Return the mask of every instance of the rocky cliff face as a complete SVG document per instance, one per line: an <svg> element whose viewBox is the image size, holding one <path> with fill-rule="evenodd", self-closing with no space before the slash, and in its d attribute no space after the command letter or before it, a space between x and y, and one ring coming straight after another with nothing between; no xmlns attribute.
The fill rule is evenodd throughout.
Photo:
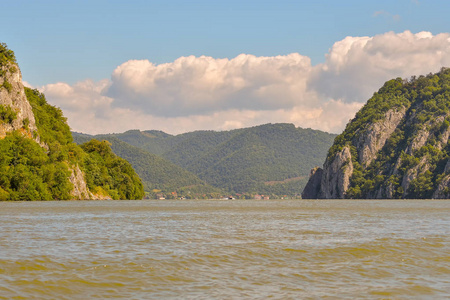
<svg viewBox="0 0 450 300"><path fill-rule="evenodd" d="M302 197L303 199L307 199L316 198L320 192L322 176L323 174L323 169L318 167L311 169L309 180L302 193Z"/></svg>
<svg viewBox="0 0 450 300"><path fill-rule="evenodd" d="M7 132L10 132L16 130L20 130L31 137L32 135L38 139L36 133L37 130L35 122L35 118L31 106L26 97L23 86L21 73L16 64L8 63L0 67L0 93L0 104L5 108L9 107L16 113L16 117L10 122L0 121L0 138L4 138Z"/></svg>
<svg viewBox="0 0 450 300"><path fill-rule="evenodd" d="M92 199L94 198L87 187L84 177L84 175L79 166L75 166L69 170L71 171L70 181L74 186L73 191L72 189L71 196L72 194L74 200L79 200Z"/></svg>
<svg viewBox="0 0 450 300"><path fill-rule="evenodd" d="M369 125L368 129L363 133L357 136L355 143L358 151L359 163L365 168L375 159L377 154L397 127L404 116L406 111L407 110L403 107L399 109L391 109L386 112L383 119L380 120Z"/></svg>
<svg viewBox="0 0 450 300"><path fill-rule="evenodd" d="M20 70L17 64L14 52L8 48L6 44L0 42L0 201L24 200L28 201L43 200L96 199L142 199L144 195L142 181L128 162L114 154L108 142L101 142L94 139L80 146L73 143L73 138L66 120L60 108L53 106L46 101L45 95L37 90L23 86Z"/></svg>
<svg viewBox="0 0 450 300"><path fill-rule="evenodd" d="M325 161L322 177L321 180L321 184L318 196L320 198L344 198L346 192L349 186L350 182L350 177L353 172L353 166L351 154L349 147L344 147L341 152L336 153L333 159Z"/></svg>
<svg viewBox="0 0 450 300"><path fill-rule="evenodd" d="M407 80L396 79L387 82L367 103L347 126L344 132L336 138L322 169L316 170L305 188L303 198L448 198L450 194L450 147L449 142L450 128L450 70L443 68L441 72Z"/></svg>
<svg viewBox="0 0 450 300"><path fill-rule="evenodd" d="M19 67L14 62L0 63L0 108L3 113L0 113L0 139L4 139L8 132L19 131L25 137L34 139L44 149L48 150L48 146L40 141L34 114L32 108L26 96ZM72 166L71 169L72 174L69 179L74 187L72 193L74 199L93 199L100 198L90 193L87 187L83 172L76 166Z"/></svg>

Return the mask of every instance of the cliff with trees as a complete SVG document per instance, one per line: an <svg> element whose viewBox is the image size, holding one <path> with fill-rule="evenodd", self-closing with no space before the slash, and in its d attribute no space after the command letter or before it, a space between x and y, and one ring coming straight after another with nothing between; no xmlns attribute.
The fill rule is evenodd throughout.
<svg viewBox="0 0 450 300"><path fill-rule="evenodd" d="M440 72L403 80L399 78L393 79L385 83L347 125L343 133L337 136L329 151L323 167L312 170L310 179L302 194L303 198L351 198L355 199L382 198L392 199L411 198L450 198L450 69L442 68Z"/></svg>
<svg viewBox="0 0 450 300"><path fill-rule="evenodd" d="M93 141L79 146L74 143L69 127L60 109L47 103L44 95L37 90L28 88L23 86L21 73L13 51L7 48L6 44L0 43L0 200L55 200L78 199L140 199L144 195L142 182L128 162L114 154L107 142Z"/></svg>

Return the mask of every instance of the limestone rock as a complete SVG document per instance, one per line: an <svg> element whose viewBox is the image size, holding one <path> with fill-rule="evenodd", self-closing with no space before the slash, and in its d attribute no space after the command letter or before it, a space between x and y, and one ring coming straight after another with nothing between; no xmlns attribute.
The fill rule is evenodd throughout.
<svg viewBox="0 0 450 300"><path fill-rule="evenodd" d="M71 193L74 199L79 200L83 200L92 199L91 194L88 189L85 181L83 172L81 170L78 165L77 165L70 169L71 173L71 175L69 179L71 183L72 183L74 187Z"/></svg>
<svg viewBox="0 0 450 300"><path fill-rule="evenodd" d="M7 107L11 107L16 114L16 118L11 122L0 121L0 139L4 138L8 132L17 131L21 132L25 136L33 139L42 147L48 150L48 146L40 141L37 129L35 118L32 107L27 98L25 92L21 73L17 64L10 62L0 67L0 105ZM69 168L71 172L70 180L74 187L72 194L75 199L94 199L97 197L88 191L83 173L78 166L73 166Z"/></svg>
<svg viewBox="0 0 450 300"><path fill-rule="evenodd" d="M21 130L28 135L31 136L37 129L35 122L35 118L31 106L26 97L23 86L21 73L17 65L10 63L0 67L1 73L5 74L0 77L0 86L4 84L5 80L10 86L10 88L0 87L0 104L4 106L10 106L17 114L17 118L10 123L6 123L0 124L0 138L2 138L9 132L16 130ZM28 130L25 130L24 126L24 122L28 122ZM24 120L28 119L28 121Z"/></svg>
<svg viewBox="0 0 450 300"><path fill-rule="evenodd" d="M450 174L447 174L442 180L433 194L432 198L437 199L449 199L450 197Z"/></svg>
<svg viewBox="0 0 450 300"><path fill-rule="evenodd" d="M386 112L385 118L381 120L370 125L368 129L362 134L357 137L356 146L358 150L359 161L363 168L366 168L376 156L378 151L384 146L387 140L398 126L405 114L407 108L403 108L399 109L392 109Z"/></svg>
<svg viewBox="0 0 450 300"><path fill-rule="evenodd" d="M312 169L310 173L310 177L307 184L304 189L302 193L302 199L317 199L318 197L321 185L321 181L323 172L323 169L317 167Z"/></svg>
<svg viewBox="0 0 450 300"><path fill-rule="evenodd" d="M312 198L337 198L350 197L373 198L450 198L450 162L448 158L450 151L450 101L448 90L450 83L450 69L442 68L440 72L405 80L399 78L388 81L367 103L350 122L343 133L337 137L324 164L318 196L313 193L317 190L318 172L313 173L304 193Z"/></svg>
<svg viewBox="0 0 450 300"><path fill-rule="evenodd" d="M322 176L321 181L321 185L320 190L318 198L337 199L343 199L350 184L350 177L353 172L353 164L352 164L350 148L346 145L341 151L336 154L334 158L325 162Z"/></svg>

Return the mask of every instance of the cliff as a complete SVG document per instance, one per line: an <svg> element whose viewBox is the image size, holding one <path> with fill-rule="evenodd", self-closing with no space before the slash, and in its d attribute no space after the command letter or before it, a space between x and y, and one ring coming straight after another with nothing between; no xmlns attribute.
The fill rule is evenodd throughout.
<svg viewBox="0 0 450 300"><path fill-rule="evenodd" d="M448 198L450 194L450 146L448 142L450 133L450 69L442 68L439 73L403 80L399 78L388 81L366 104L347 125L343 133L336 137L333 145L329 150L323 169L316 169L301 196L306 199L352 198L359 199L375 198L379 199L406 198Z"/></svg>
<svg viewBox="0 0 450 300"><path fill-rule="evenodd" d="M55 200L78 199L140 199L144 195L142 183L129 163L113 154L108 144L96 141L88 145L79 146L74 143L69 127L60 109L48 104L43 94L38 91L23 86L21 73L16 61L13 51L9 50L5 44L1 43L0 48L0 200Z"/></svg>
<svg viewBox="0 0 450 300"><path fill-rule="evenodd" d="M36 135L37 128L35 123L35 119L32 108L25 95L21 72L13 59L0 61L0 138L4 138L8 132L16 130L21 130L29 136Z"/></svg>

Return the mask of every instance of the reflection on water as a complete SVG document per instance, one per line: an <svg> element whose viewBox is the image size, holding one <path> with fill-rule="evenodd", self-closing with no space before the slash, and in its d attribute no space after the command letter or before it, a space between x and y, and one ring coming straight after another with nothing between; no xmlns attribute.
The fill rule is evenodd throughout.
<svg viewBox="0 0 450 300"><path fill-rule="evenodd" d="M143 299L154 298L215 299L244 298L357 298L375 299L386 298L450 298L450 201L338 201L296 200L246 201L234 200L230 201L79 201L57 202L0 202L0 298L105 298L109 297Z"/></svg>

